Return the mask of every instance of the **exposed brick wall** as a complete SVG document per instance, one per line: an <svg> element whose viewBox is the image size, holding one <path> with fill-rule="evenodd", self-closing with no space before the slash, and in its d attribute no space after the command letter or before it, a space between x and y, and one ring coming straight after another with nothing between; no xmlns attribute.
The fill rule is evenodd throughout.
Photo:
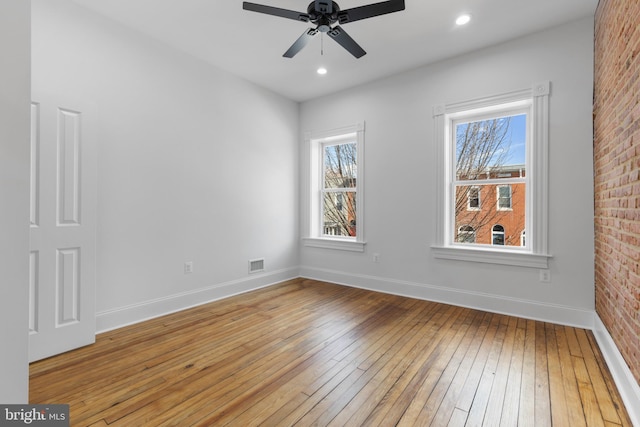
<svg viewBox="0 0 640 427"><path fill-rule="evenodd" d="M640 11L640 2L636 0L600 0L595 17L594 159L595 175L595 247L596 309L640 385L640 102Z"/></svg>

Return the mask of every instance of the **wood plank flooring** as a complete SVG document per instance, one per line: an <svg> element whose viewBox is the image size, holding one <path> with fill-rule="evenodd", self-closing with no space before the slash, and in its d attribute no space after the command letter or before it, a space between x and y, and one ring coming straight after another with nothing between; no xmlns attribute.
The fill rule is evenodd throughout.
<svg viewBox="0 0 640 427"><path fill-rule="evenodd" d="M70 403L71 426L424 426L631 426L610 374L590 331L384 294L303 279L298 279L99 335L96 344L30 365L30 403Z"/></svg>

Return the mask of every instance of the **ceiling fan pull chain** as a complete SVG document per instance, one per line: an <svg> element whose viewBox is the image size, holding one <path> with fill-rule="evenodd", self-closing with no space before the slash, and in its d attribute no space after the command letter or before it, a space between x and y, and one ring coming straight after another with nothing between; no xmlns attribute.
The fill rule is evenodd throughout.
<svg viewBox="0 0 640 427"><path fill-rule="evenodd" d="M323 56L323 39L324 41L323 37L323 33L321 33L321 56Z"/></svg>

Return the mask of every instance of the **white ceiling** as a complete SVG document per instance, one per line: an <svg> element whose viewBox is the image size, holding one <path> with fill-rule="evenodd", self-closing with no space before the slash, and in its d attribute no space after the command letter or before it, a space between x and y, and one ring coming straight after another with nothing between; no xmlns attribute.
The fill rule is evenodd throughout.
<svg viewBox="0 0 640 427"><path fill-rule="evenodd" d="M283 58L282 54L311 24L242 10L242 0L73 0L77 3L219 67L297 101L302 101L325 95L380 78L511 39L584 17L593 16L598 0L407 0L404 11L346 24L342 27L368 52L363 58L356 59L327 36L317 35L294 59ZM251 0L256 3L304 12L312 0ZM342 10L380 1L375 0L337 0ZM456 27L454 20L461 12L473 15L471 23L463 27ZM319 77L315 70L322 65L328 69L328 74ZM321 56L321 42L325 53Z"/></svg>

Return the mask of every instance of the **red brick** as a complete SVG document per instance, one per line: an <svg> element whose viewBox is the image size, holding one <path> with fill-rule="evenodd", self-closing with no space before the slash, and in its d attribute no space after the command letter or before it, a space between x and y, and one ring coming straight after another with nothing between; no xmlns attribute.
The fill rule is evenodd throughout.
<svg viewBox="0 0 640 427"><path fill-rule="evenodd" d="M640 181L640 30L637 24L640 20L640 3L636 0L600 0L595 16L594 128L595 256L596 310L610 332L636 379L640 384Z"/></svg>

